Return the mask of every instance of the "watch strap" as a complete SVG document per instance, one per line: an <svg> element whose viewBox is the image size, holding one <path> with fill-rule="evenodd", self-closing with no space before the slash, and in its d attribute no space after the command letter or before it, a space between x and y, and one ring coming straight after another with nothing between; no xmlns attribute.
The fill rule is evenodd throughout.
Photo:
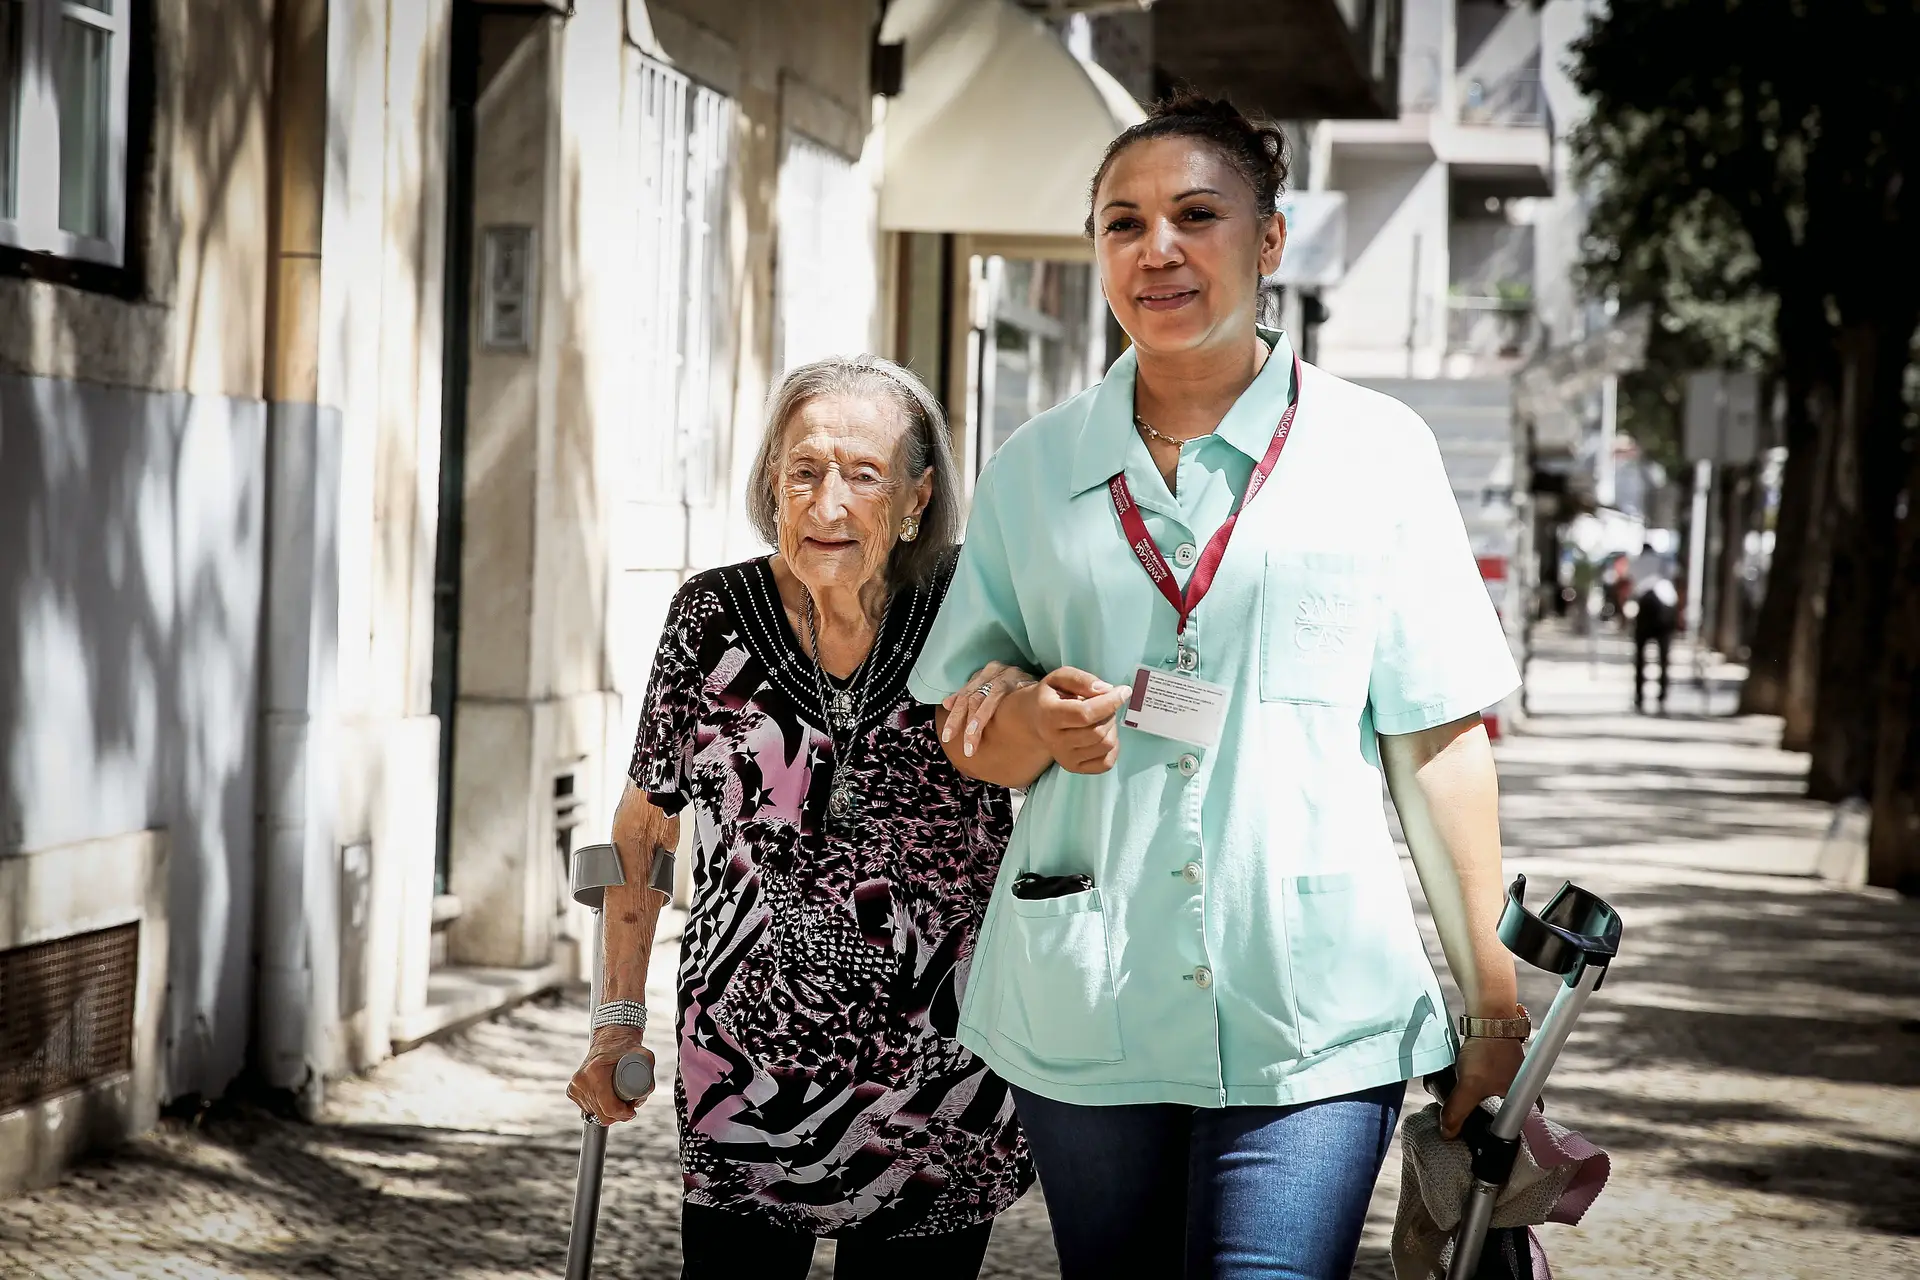
<svg viewBox="0 0 1920 1280"><path fill-rule="evenodd" d="M1474 1018L1464 1014L1457 1015L1455 1019L1456 1030L1461 1039L1471 1038L1525 1040L1530 1038L1533 1029L1530 1018L1523 1007L1518 1017L1499 1019Z"/></svg>

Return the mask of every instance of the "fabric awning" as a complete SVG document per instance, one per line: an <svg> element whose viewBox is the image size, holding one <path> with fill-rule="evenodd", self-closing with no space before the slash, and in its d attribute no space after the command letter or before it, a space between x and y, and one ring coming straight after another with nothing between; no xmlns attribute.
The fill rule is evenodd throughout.
<svg viewBox="0 0 1920 1280"><path fill-rule="evenodd" d="M885 160L880 203L881 226L887 230L1078 238L1086 216L1088 183L1112 137L1145 117L1141 108L1107 72L1075 57L1042 21L1005 0L898 0L889 10L880 38L907 44L903 92L889 102L885 118Z"/></svg>

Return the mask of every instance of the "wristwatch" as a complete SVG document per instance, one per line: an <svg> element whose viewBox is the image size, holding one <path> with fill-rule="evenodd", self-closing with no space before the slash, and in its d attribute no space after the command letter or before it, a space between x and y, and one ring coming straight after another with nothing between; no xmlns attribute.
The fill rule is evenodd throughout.
<svg viewBox="0 0 1920 1280"><path fill-rule="evenodd" d="M1519 1007L1519 1017L1496 1019L1473 1018L1465 1014L1456 1015L1455 1026L1458 1035L1463 1039L1469 1038L1527 1040L1532 1032L1532 1023L1523 1005Z"/></svg>

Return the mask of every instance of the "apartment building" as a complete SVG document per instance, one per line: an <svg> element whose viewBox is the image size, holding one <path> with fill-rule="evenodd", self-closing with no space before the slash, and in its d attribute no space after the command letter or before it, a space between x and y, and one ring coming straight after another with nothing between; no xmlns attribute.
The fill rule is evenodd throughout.
<svg viewBox="0 0 1920 1280"><path fill-rule="evenodd" d="M1543 354L1586 337L1595 313L1575 281L1583 209L1568 170L1567 136L1583 110L1565 72L1569 47L1584 23L1584 7L1573 0L1552 0L1543 6L1500 0L1406 0L1401 27L1398 114L1392 119L1323 121L1311 128L1311 187L1345 196L1345 265L1339 281L1315 294L1327 314L1312 337L1315 359L1330 371L1388 392L1418 410L1436 431L1483 572L1521 656L1533 555L1532 470L1541 452L1569 452L1583 433L1582 406L1554 405L1546 421L1535 422L1516 412L1514 377Z"/></svg>

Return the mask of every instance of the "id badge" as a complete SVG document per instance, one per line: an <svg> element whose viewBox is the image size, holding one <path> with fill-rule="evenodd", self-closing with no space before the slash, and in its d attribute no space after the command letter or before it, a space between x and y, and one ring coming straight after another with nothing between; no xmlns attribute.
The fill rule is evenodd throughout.
<svg viewBox="0 0 1920 1280"><path fill-rule="evenodd" d="M1219 744L1229 697L1230 688L1173 671L1139 666L1122 723L1127 727L1209 749Z"/></svg>

